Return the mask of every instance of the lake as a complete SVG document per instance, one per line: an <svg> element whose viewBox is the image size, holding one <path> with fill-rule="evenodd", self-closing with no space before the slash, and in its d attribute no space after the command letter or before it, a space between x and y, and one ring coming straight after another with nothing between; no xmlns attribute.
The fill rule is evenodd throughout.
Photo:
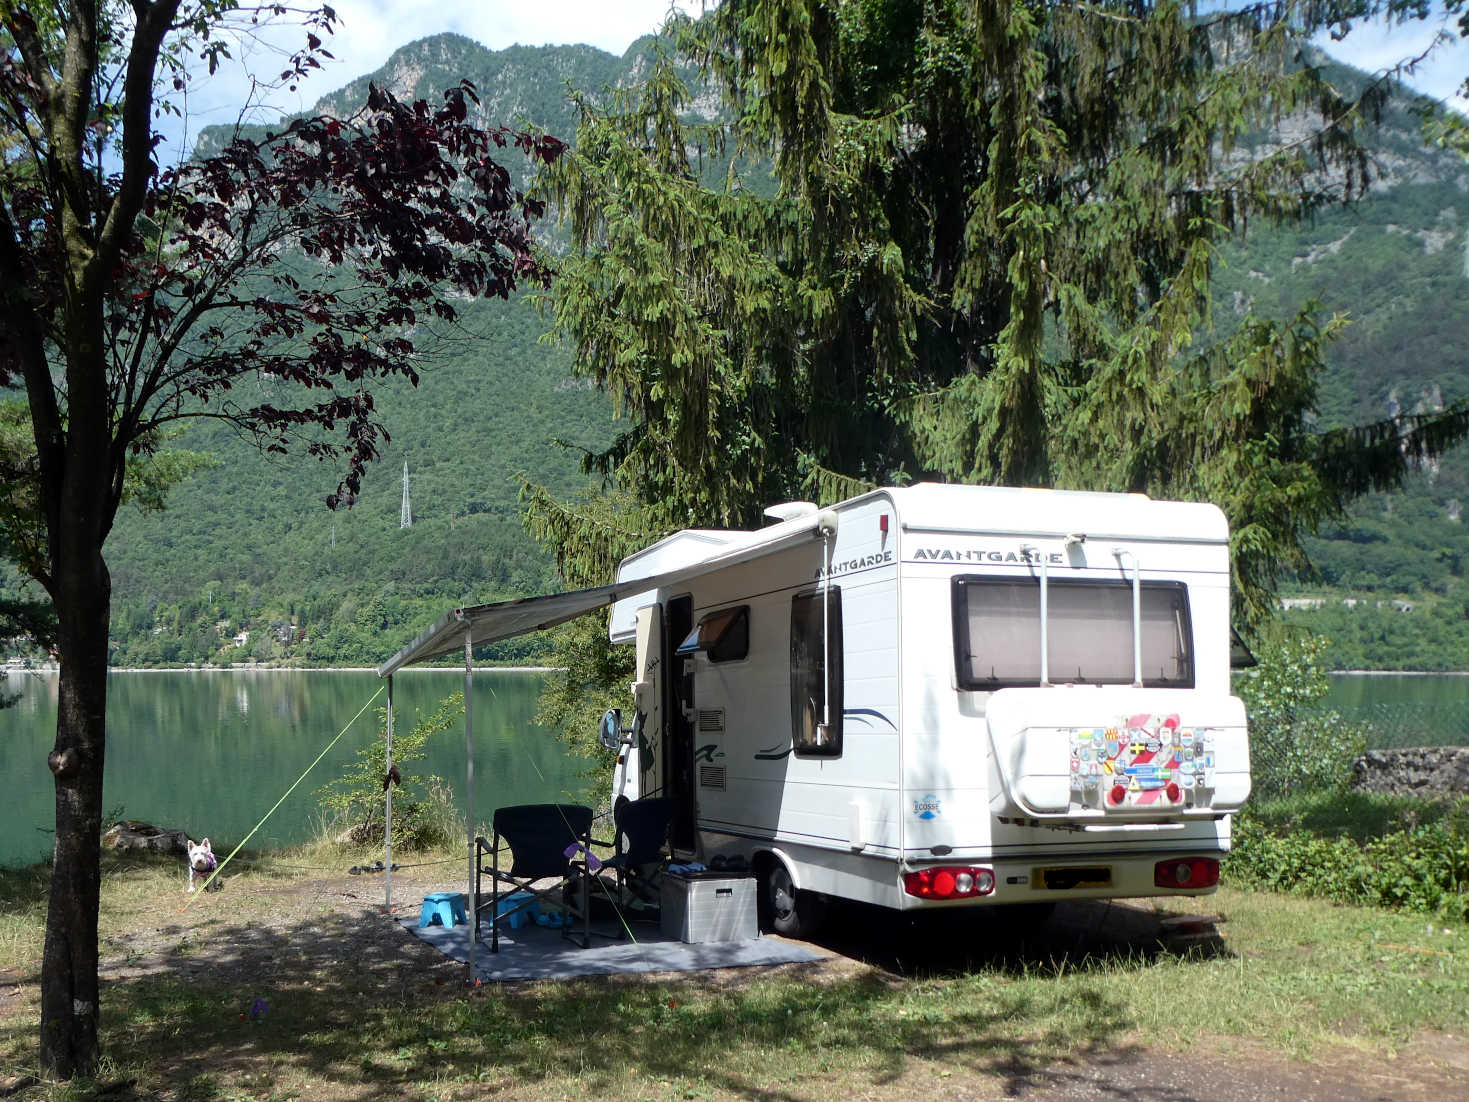
<svg viewBox="0 0 1469 1102"><path fill-rule="evenodd" d="M1372 748L1438 745L1469 745L1469 675L1455 674L1382 674L1333 675L1326 704L1350 720L1362 720L1372 724L1373 732L1370 744Z"/></svg>
<svg viewBox="0 0 1469 1102"><path fill-rule="evenodd" d="M114 819L120 815L190 832L190 837L238 842L384 684L373 672L244 670L238 671L112 673L109 678L107 761L104 782L104 807ZM533 721L544 674L495 671L475 674L476 818L484 822L497 804L561 800L586 786L561 744ZM0 771L11 787L0 821L0 866L24 863L50 855L55 792L45 760L55 740L56 675L11 674L5 689L22 694L17 706L0 711ZM376 709L385 705L385 693L369 708L251 840L251 847L274 848L309 839L320 820L315 791L338 775L376 735ZM430 715L443 698L464 688L463 671L410 670L395 676L395 733L411 730L416 714ZM462 720L430 741L429 758L414 770L447 779L463 812L464 732Z"/></svg>
<svg viewBox="0 0 1469 1102"><path fill-rule="evenodd" d="M109 678L109 732L103 806L110 812L233 843L243 837L383 684L372 672L242 671L115 673ZM583 794L588 784L554 738L532 723L544 675L510 672L476 673L476 817L483 821L498 803L550 801ZM6 688L23 694L17 706L0 712L0 772L11 785L0 836L0 864L25 863L50 854L55 792L45 760L54 740L56 676L11 675ZM1469 745L1469 677L1446 675L1334 676L1327 703L1351 719L1366 719L1374 725L1373 746ZM319 819L315 795L375 736L375 710L385 702L381 696L265 824L250 845L268 849L310 838ZM463 671L410 670L396 676L397 732L411 729L416 713L432 713L441 699L463 688ZM447 779L463 811L464 741L462 721L430 742L430 758L418 771Z"/></svg>

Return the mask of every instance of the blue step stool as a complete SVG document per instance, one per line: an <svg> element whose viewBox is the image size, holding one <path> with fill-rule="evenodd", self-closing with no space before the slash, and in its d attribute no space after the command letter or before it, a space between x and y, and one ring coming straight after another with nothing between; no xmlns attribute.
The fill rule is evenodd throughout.
<svg viewBox="0 0 1469 1102"><path fill-rule="evenodd" d="M449 892L440 892L424 896L419 925L421 929L436 924L451 928L457 924L468 922L465 900L463 893Z"/></svg>
<svg viewBox="0 0 1469 1102"><path fill-rule="evenodd" d="M496 910L496 917L505 916L508 911L530 900L528 905L504 918L504 925L513 930L518 930L533 920L540 924L539 904L530 893L516 892L499 899Z"/></svg>

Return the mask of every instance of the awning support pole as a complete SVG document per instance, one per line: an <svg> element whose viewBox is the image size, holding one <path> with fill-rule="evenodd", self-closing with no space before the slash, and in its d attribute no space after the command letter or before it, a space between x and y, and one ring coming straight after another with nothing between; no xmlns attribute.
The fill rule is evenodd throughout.
<svg viewBox="0 0 1469 1102"><path fill-rule="evenodd" d="M392 914L391 895L392 845L392 787L387 778L391 776L393 764L394 704L394 676L388 675L387 682L385 780L384 784L385 812L384 854L385 886L384 914Z"/></svg>
<svg viewBox="0 0 1469 1102"><path fill-rule="evenodd" d="M476 953L475 932L478 901L474 893L476 857L474 802L474 766L472 704L473 676L471 627L466 621L464 639L465 691L464 697L466 753L466 806L468 841L468 871L466 893L471 918L467 924L468 954L468 970L467 983L473 984L476 974Z"/></svg>

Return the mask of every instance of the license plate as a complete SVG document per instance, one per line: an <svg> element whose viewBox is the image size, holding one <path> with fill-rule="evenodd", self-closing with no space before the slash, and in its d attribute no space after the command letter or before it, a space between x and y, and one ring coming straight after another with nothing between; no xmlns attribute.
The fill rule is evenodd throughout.
<svg viewBox="0 0 1469 1102"><path fill-rule="evenodd" d="M1047 867L1033 870L1032 884L1045 889L1054 890L1070 890L1080 888L1107 888L1113 885L1112 870L1110 866L1086 866L1082 867Z"/></svg>

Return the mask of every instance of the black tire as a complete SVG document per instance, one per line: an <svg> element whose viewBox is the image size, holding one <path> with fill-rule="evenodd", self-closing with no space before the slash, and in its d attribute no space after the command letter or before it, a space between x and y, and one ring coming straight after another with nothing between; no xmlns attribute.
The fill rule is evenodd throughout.
<svg viewBox="0 0 1469 1102"><path fill-rule="evenodd" d="M789 870L780 859L773 859L765 863L760 876L760 895L762 919L762 928L786 937L799 938L809 937L819 925L821 907L819 898L808 892L796 890Z"/></svg>

